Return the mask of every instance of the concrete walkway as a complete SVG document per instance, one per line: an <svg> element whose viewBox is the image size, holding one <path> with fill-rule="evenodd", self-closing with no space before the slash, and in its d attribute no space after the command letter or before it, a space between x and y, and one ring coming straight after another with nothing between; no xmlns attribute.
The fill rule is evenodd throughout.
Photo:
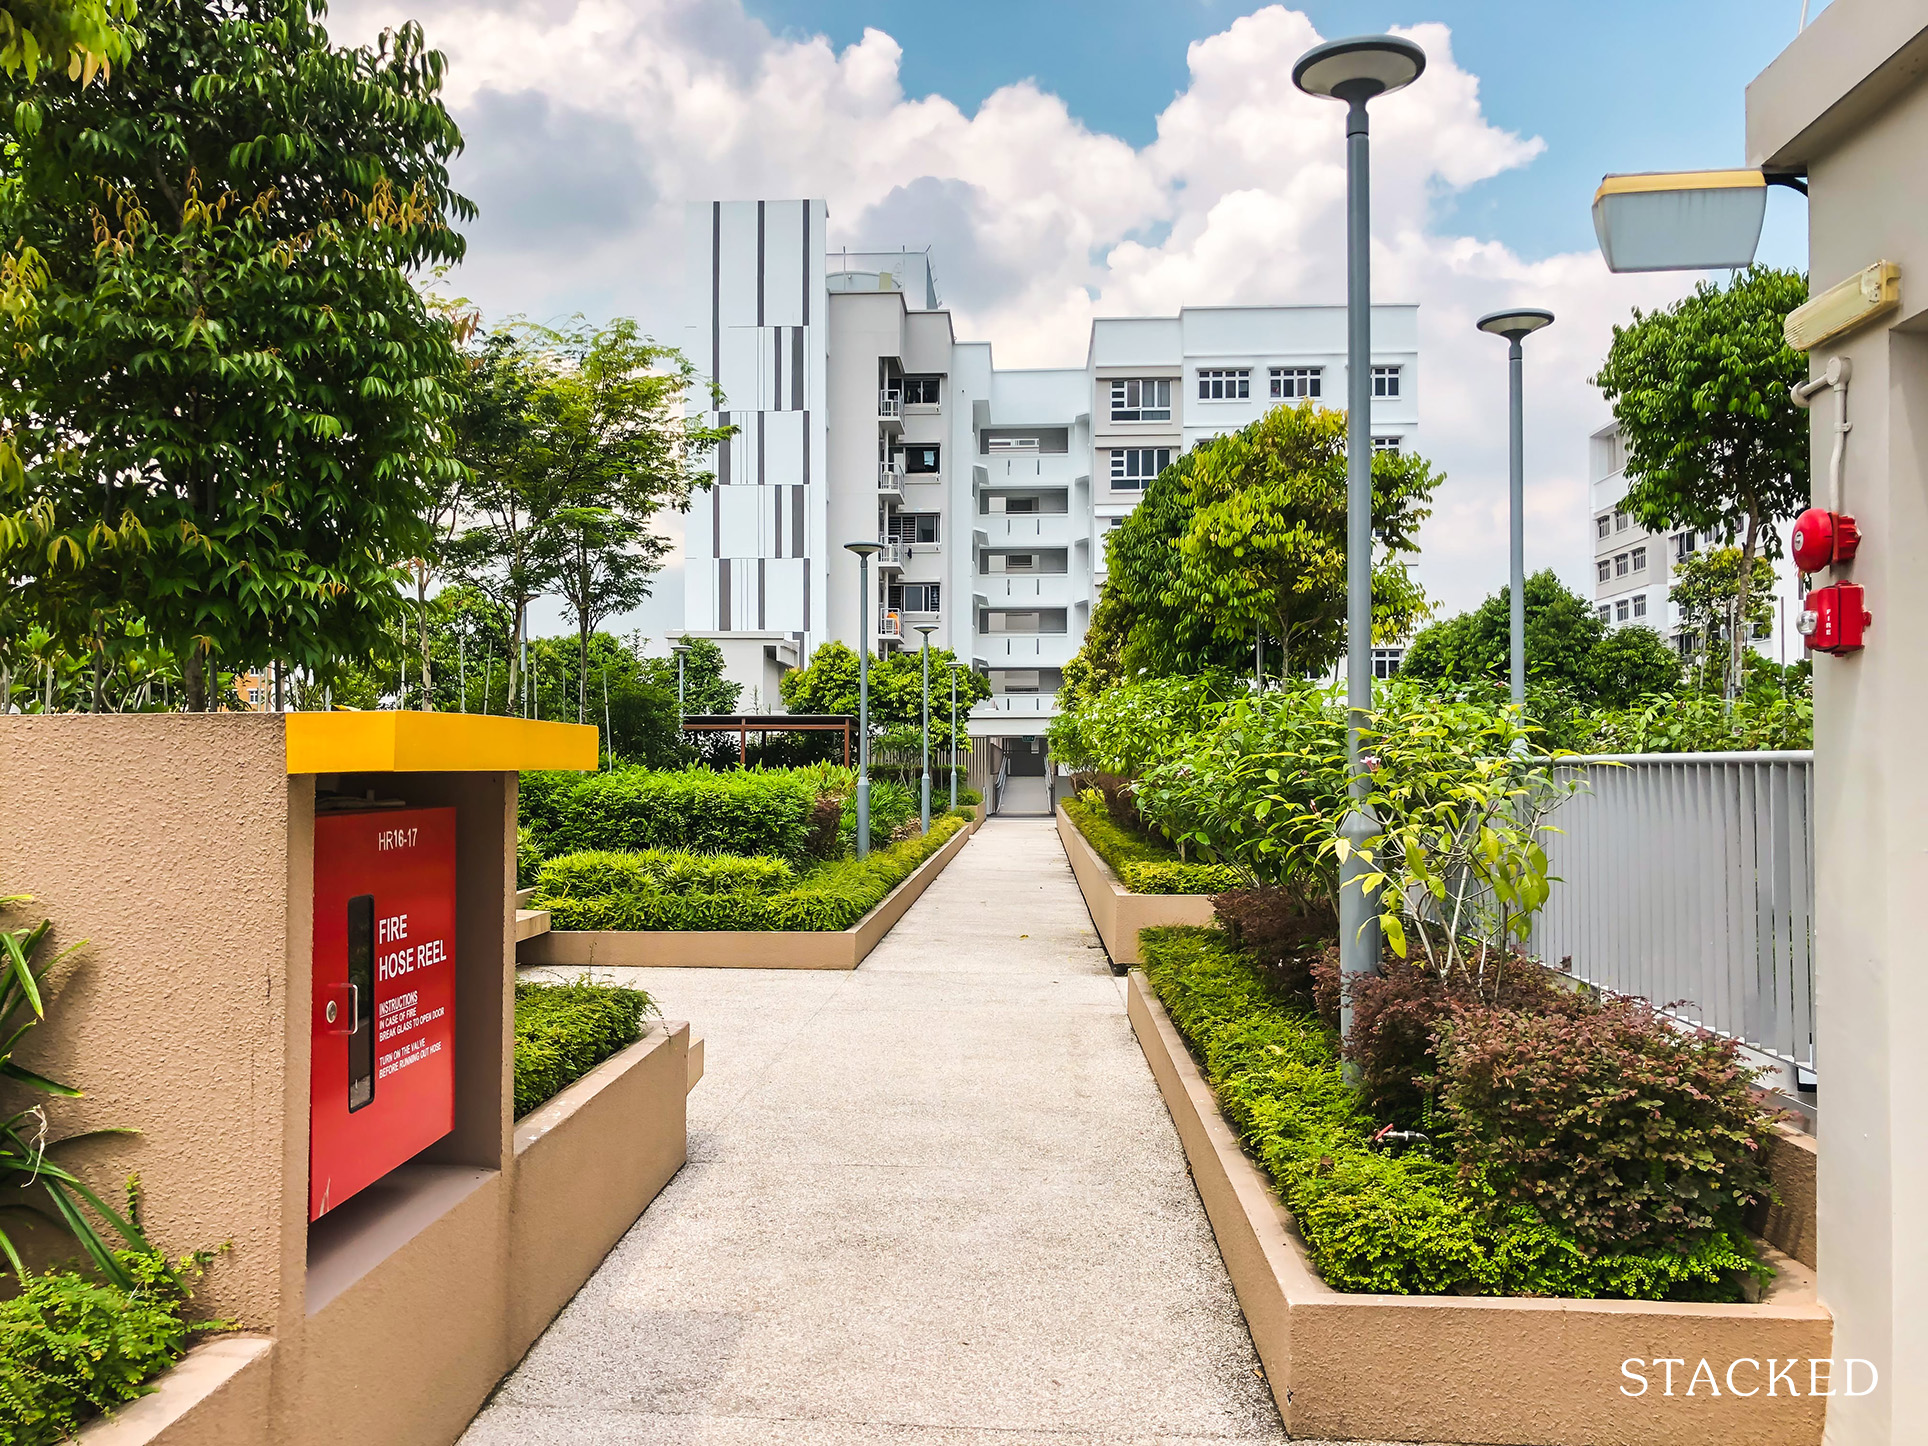
<svg viewBox="0 0 1928 1446"><path fill-rule="evenodd" d="M692 1019L706 1039L708 1075L690 1098L690 1161L526 1358L463 1439L472 1446L785 1443L789 1446L1076 1446L1080 1443L1274 1443L1286 1440L1176 1138L1049 820L991 820L855 974L725 970L609 970L650 990L669 1016Z"/></svg>

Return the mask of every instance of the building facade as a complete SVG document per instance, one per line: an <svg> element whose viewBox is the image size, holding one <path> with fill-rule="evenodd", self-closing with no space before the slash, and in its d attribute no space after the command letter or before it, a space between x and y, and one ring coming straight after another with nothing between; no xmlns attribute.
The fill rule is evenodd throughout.
<svg viewBox="0 0 1928 1446"><path fill-rule="evenodd" d="M979 736L1036 737L1052 717L1064 666L1079 647L1105 575L1105 535L1123 521L1163 466L1201 440L1243 427L1273 406L1309 400L1342 407L1346 393L1344 306L1197 307L1169 317L1093 321L1082 368L998 369L987 343L959 339L939 298L928 252L826 252L823 201L699 203L687 213L692 306L684 344L714 418L738 430L715 458L716 485L693 506L686 532L685 627L718 643L747 710L780 710L777 681L828 639L885 650L919 646L918 626L990 677L993 696L973 709L970 731ZM1418 423L1417 307L1374 307L1374 447L1411 447ZM866 605L859 600L860 564L844 543L878 541Z"/></svg>

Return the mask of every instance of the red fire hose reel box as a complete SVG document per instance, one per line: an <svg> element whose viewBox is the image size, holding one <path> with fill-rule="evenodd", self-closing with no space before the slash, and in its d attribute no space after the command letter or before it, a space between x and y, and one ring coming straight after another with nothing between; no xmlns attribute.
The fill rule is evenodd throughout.
<svg viewBox="0 0 1928 1446"><path fill-rule="evenodd" d="M315 827L310 1159L310 1220L317 1219L452 1130L454 1095L455 809L373 810L317 816Z"/></svg>

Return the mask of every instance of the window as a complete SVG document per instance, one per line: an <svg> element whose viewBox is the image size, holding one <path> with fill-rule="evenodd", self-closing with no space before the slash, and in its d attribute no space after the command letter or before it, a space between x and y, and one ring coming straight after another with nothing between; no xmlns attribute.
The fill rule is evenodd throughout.
<svg viewBox="0 0 1928 1446"><path fill-rule="evenodd" d="M1683 658L1691 658L1697 650L1697 634L1692 630L1683 630L1676 634L1674 640L1677 651Z"/></svg>
<svg viewBox="0 0 1928 1446"><path fill-rule="evenodd" d="M1373 678L1382 680L1394 677L1398 672L1403 661L1404 647L1383 647L1372 649Z"/></svg>
<svg viewBox="0 0 1928 1446"><path fill-rule="evenodd" d="M1111 380L1111 421L1171 421L1171 381L1167 379L1152 379L1120 378Z"/></svg>
<svg viewBox="0 0 1928 1446"><path fill-rule="evenodd" d="M1037 514L1040 510L1040 499L1034 496L1012 496L1004 499L1004 511L1008 514Z"/></svg>
<svg viewBox="0 0 1928 1446"><path fill-rule="evenodd" d="M1401 439L1396 436L1374 436L1372 440L1372 449L1374 453L1387 453L1393 455L1399 455L1401 448Z"/></svg>
<svg viewBox="0 0 1928 1446"><path fill-rule="evenodd" d="M1610 623L1612 610L1610 604L1600 604L1596 610L1600 621L1604 623Z"/></svg>
<svg viewBox="0 0 1928 1446"><path fill-rule="evenodd" d="M1617 508L1613 514L1614 528L1616 532L1627 530L1630 522L1629 514Z"/></svg>
<svg viewBox="0 0 1928 1446"><path fill-rule="evenodd" d="M1598 583L1605 583L1611 580L1611 564L1609 560L1601 559L1596 565Z"/></svg>
<svg viewBox="0 0 1928 1446"><path fill-rule="evenodd" d="M888 605L890 609L912 613L935 613L940 611L940 583L907 583L891 585L888 590Z"/></svg>
<svg viewBox="0 0 1928 1446"><path fill-rule="evenodd" d="M1631 562L1632 570L1636 572L1645 570L1647 566L1647 548L1643 546L1633 548L1631 555Z"/></svg>
<svg viewBox="0 0 1928 1446"><path fill-rule="evenodd" d="M1616 621L1622 623L1628 622L1630 605L1628 600L1622 599L1616 603L1615 608Z"/></svg>
<svg viewBox="0 0 1928 1446"><path fill-rule="evenodd" d="M258 686L252 686L247 689L247 700L250 705L260 706L263 700L263 690Z"/></svg>
<svg viewBox="0 0 1928 1446"><path fill-rule="evenodd" d="M985 448L986 454L1005 453L1035 453L1039 451L1039 440L1035 437L1000 436L987 438Z"/></svg>
<svg viewBox="0 0 1928 1446"><path fill-rule="evenodd" d="M1198 371L1198 396L1200 400L1240 400L1249 398L1250 369L1213 369Z"/></svg>
<svg viewBox="0 0 1928 1446"><path fill-rule="evenodd" d="M1615 578L1627 576L1629 570L1629 554L1623 553L1617 555L1614 559L1614 574Z"/></svg>
<svg viewBox="0 0 1928 1446"><path fill-rule="evenodd" d="M1137 491L1142 489L1171 463L1171 448L1131 448L1112 450L1110 454L1110 479L1113 490Z"/></svg>
<svg viewBox="0 0 1928 1446"><path fill-rule="evenodd" d="M1400 396L1400 378L1401 368L1397 366L1372 366L1372 395L1376 398L1396 398Z"/></svg>
<svg viewBox="0 0 1928 1446"><path fill-rule="evenodd" d="M1611 531L1611 517L1607 514L1602 514L1596 521L1596 535L1598 539L1603 540L1609 538Z"/></svg>
<svg viewBox="0 0 1928 1446"><path fill-rule="evenodd" d="M1036 555L1027 553L1009 553L1004 556L1004 571L1009 572L1034 572L1036 568Z"/></svg>
<svg viewBox="0 0 1928 1446"><path fill-rule="evenodd" d="M1322 368L1305 367L1301 368L1273 368L1269 369L1270 397L1283 399L1316 398L1321 396Z"/></svg>
<svg viewBox="0 0 1928 1446"><path fill-rule="evenodd" d="M1115 516L1107 519L1107 530L1114 530L1123 526L1126 520L1126 516Z"/></svg>
<svg viewBox="0 0 1928 1446"><path fill-rule="evenodd" d="M935 544L940 541L939 513L896 512L886 520L885 540L903 543Z"/></svg>
<svg viewBox="0 0 1928 1446"><path fill-rule="evenodd" d="M934 474L940 470L940 446L936 444L920 444L905 447L901 453L905 472L909 474Z"/></svg>
<svg viewBox="0 0 1928 1446"><path fill-rule="evenodd" d="M903 400L906 405L939 405L939 390L941 377L934 375L905 376L903 384Z"/></svg>
<svg viewBox="0 0 1928 1446"><path fill-rule="evenodd" d="M1632 600L1632 616L1636 619L1644 618L1647 614L1647 597L1645 593L1635 594Z"/></svg>
<svg viewBox="0 0 1928 1446"><path fill-rule="evenodd" d="M1683 560L1694 554L1697 548L1696 534L1692 531L1687 531L1676 535L1674 539L1676 560Z"/></svg>

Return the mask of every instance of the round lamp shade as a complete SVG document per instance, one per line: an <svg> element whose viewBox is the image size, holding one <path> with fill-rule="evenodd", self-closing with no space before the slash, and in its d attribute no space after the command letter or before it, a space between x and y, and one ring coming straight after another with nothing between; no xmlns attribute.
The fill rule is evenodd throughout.
<svg viewBox="0 0 1928 1446"><path fill-rule="evenodd" d="M1293 68L1293 83L1308 94L1350 101L1390 93L1411 84L1424 71L1426 60L1423 49L1412 41L1389 35L1351 37L1323 43L1302 55Z"/></svg>
<svg viewBox="0 0 1928 1446"><path fill-rule="evenodd" d="M938 629L938 624L925 624L921 625L917 625L914 630L925 636L927 641L930 634Z"/></svg>
<svg viewBox="0 0 1928 1446"><path fill-rule="evenodd" d="M861 558L866 558L876 554L882 550L882 544L874 542L853 542L845 544L845 548Z"/></svg>
<svg viewBox="0 0 1928 1446"><path fill-rule="evenodd" d="M1511 340L1517 340L1552 323L1555 318L1551 311L1535 308L1516 308L1494 312L1480 318L1477 324L1478 330Z"/></svg>

